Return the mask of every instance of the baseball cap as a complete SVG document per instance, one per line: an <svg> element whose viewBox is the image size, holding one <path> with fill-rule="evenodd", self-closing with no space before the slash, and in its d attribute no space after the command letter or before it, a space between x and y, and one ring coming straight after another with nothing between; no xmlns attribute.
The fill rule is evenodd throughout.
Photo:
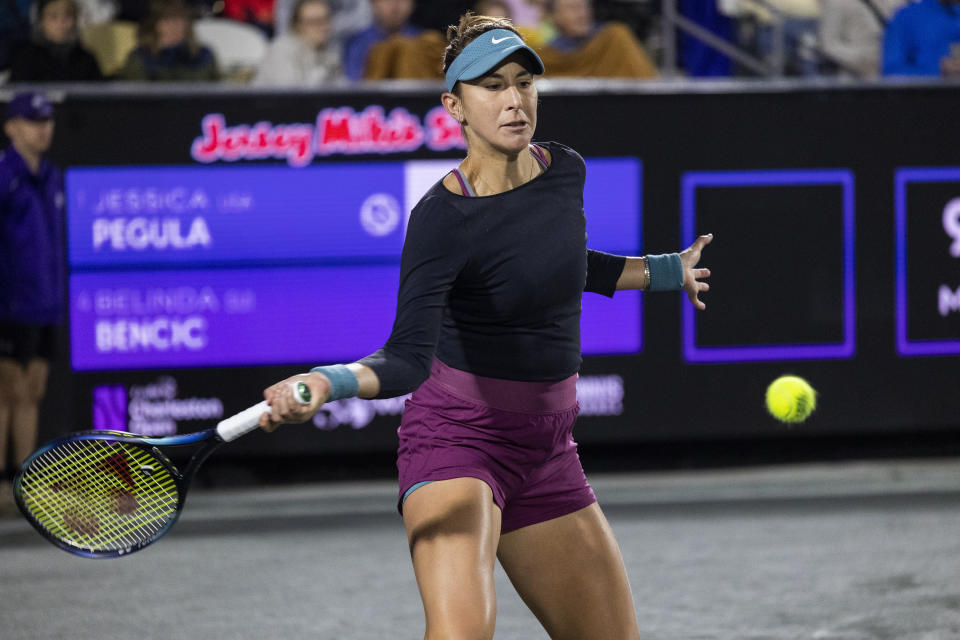
<svg viewBox="0 0 960 640"><path fill-rule="evenodd" d="M449 66L445 76L447 90L452 91L457 81L476 79L491 70L505 58L519 49L528 52L534 63L534 74L542 74L545 70L544 64L536 52L523 41L521 37L514 32L506 29L495 29L483 33L468 44Z"/></svg>
<svg viewBox="0 0 960 640"><path fill-rule="evenodd" d="M48 120L53 118L53 105L42 93L32 92L25 92L15 95L6 107L6 115L5 120L9 120L15 118L23 118L29 120Z"/></svg>

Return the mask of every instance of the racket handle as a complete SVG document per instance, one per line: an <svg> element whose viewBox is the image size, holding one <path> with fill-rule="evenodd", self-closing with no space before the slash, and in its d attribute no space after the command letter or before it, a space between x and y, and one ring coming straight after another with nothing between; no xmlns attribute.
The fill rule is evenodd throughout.
<svg viewBox="0 0 960 640"><path fill-rule="evenodd" d="M218 435L225 443L234 440L258 427L260 416L271 411L270 407L266 401L261 402L219 422L216 429ZM306 405L310 403L311 395L309 388L304 382L292 384L294 398L298 403Z"/></svg>

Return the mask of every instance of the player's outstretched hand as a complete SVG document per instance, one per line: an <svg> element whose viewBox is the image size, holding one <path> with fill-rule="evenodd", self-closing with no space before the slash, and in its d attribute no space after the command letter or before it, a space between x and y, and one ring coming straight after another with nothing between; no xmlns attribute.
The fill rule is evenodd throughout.
<svg viewBox="0 0 960 640"><path fill-rule="evenodd" d="M264 398L270 406L270 411L260 417L259 426L266 431L274 431L280 424L301 423L312 418L329 397L330 391L329 379L318 373L307 373L293 376L279 382L265 389ZM295 399L293 393L294 386L300 382L306 383L311 393L311 399L309 404L302 404Z"/></svg>
<svg viewBox="0 0 960 640"><path fill-rule="evenodd" d="M710 270L706 268L696 268L700 260L703 248L713 240L713 234L706 234L698 237L690 247L680 253L681 260L683 267L684 281L683 288L686 292L691 303L699 310L703 310L707 307L698 297L701 292L709 291L709 284L699 280L710 276Z"/></svg>

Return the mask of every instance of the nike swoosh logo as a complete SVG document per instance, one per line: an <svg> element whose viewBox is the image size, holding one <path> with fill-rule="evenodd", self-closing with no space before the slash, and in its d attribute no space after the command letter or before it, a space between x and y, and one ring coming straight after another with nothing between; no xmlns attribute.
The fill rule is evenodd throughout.
<svg viewBox="0 0 960 640"><path fill-rule="evenodd" d="M508 39L520 39L516 36L507 36L499 39L495 38L496 37L491 37L491 42L495 45Z"/></svg>

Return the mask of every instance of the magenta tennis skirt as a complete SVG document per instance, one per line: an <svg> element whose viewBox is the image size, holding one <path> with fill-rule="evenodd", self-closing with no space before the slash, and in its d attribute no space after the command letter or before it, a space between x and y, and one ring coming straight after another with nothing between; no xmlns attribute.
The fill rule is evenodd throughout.
<svg viewBox="0 0 960 640"><path fill-rule="evenodd" d="M494 501L502 512L502 533L568 514L594 503L596 499L582 469L572 431L579 409L576 396L576 375L557 382L523 382L477 376L448 366L435 359L429 377L407 401L398 433L399 509L408 490L419 483L465 477L479 478L491 487Z"/></svg>

